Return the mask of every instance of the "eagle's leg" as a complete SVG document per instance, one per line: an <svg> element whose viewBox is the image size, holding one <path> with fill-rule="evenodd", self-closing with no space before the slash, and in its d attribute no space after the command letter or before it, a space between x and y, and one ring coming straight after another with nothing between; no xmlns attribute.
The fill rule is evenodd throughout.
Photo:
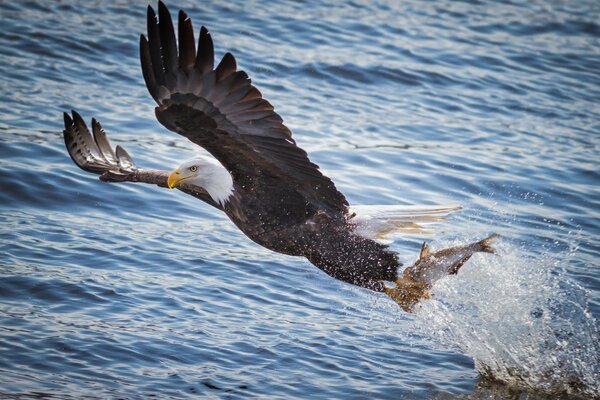
<svg viewBox="0 0 600 400"><path fill-rule="evenodd" d="M428 290L429 288L425 285L403 277L401 277L395 280L396 286L392 287L385 286L384 292L396 302L406 312L412 312L415 306L420 300L432 298Z"/></svg>

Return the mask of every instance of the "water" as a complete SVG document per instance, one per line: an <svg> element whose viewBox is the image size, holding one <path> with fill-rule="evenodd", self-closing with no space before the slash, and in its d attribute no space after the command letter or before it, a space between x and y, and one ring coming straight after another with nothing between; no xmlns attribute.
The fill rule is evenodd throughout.
<svg viewBox="0 0 600 400"><path fill-rule="evenodd" d="M458 275L440 282L433 297L413 315L406 315L387 298L332 280L302 259L274 254L250 242L218 212L179 192L131 184L109 185L76 168L66 154L61 136L62 112L74 108L88 120L94 115L103 123L114 143L125 145L140 166L171 169L196 151L187 141L165 130L154 120L153 103L144 86L138 62L138 35L144 31L146 3L122 1L2 2L0 118L0 396L67 398L227 397L396 398L589 398L599 395L598 322L600 315L599 233L600 187L599 159L600 99L600 6L594 1L495 4L484 2L313 2L171 2L171 12L184 7L198 28L203 23L212 31L218 56L229 50L283 117L298 141L354 204L409 204L462 203L466 208L429 236L407 235L392 245L407 265L413 261L423 240L431 241L432 248L465 243L495 231L501 234L498 256L475 256Z"/></svg>

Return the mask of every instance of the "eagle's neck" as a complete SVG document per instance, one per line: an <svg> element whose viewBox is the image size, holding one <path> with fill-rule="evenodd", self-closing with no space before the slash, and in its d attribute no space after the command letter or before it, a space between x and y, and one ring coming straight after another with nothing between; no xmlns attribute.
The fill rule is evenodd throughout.
<svg viewBox="0 0 600 400"><path fill-rule="evenodd" d="M208 168L203 171L201 185L208 193L214 201L222 206L226 203L233 194L234 189L233 186L233 180L230 174L222 165L213 164L212 168Z"/></svg>
<svg viewBox="0 0 600 400"><path fill-rule="evenodd" d="M223 207L233 194L234 188L232 176L224 166L214 158L203 156L199 156L186 161L179 166L176 173L181 174L187 183L195 185L202 188L209 194L213 201Z"/></svg>

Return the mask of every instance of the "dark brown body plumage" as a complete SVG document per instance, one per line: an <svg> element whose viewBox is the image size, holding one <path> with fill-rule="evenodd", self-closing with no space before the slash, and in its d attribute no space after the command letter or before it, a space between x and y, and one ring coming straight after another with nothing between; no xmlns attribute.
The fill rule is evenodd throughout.
<svg viewBox="0 0 600 400"><path fill-rule="evenodd" d="M232 200L225 205L225 212L229 217L250 239L271 250L289 255L302 256L331 276L337 279L374 290L383 291L383 280L392 281L397 278L397 271L400 264L396 254L380 243L364 238L353 233L353 226L347 222L345 215L333 218L308 204L299 204L295 213L288 207L295 202L287 202L284 197L275 197L279 200L270 204L265 209L265 202L244 201L249 198L258 198L236 189ZM274 194L282 196L289 195L284 191L275 191ZM302 209L306 212L301 215L296 211Z"/></svg>

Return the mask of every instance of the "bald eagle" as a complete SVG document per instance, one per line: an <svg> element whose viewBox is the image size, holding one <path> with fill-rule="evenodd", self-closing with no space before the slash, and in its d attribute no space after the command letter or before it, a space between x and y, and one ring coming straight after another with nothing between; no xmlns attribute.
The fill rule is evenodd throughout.
<svg viewBox="0 0 600 400"><path fill-rule="evenodd" d="M204 25L200 30L197 48L191 21L182 10L178 16L178 40L167 7L159 1L158 18L150 5L147 12L147 36L140 36L140 53L142 72L148 91L157 104L155 111L158 121L166 127L208 151L214 158L198 157L183 163L173 172L137 168L126 150L119 146L113 148L100 124L92 118L91 133L79 113L64 114L64 140L71 158L81 169L100 175L100 180L107 182L141 182L181 190L220 210L251 240L273 251L294 256L302 256L333 278L378 292L387 292L385 281L397 281L400 262L397 254L372 237L394 229L398 225L413 226L415 221L439 218L459 207L350 207L345 197L308 157L306 152L298 146L280 116L252 83L244 71L238 70L234 56L227 52L218 65L214 67L214 54L212 37Z"/></svg>

